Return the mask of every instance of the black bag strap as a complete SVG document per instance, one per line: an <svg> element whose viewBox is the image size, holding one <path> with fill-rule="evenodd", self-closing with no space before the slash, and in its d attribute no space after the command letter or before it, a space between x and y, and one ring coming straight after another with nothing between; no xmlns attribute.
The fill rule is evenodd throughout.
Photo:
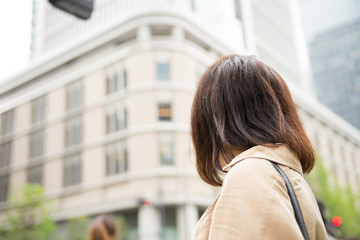
<svg viewBox="0 0 360 240"><path fill-rule="evenodd" d="M276 164L272 162L271 162L274 167L279 173L282 177L284 179L285 183L291 202L295 215L296 220L299 226L303 236L305 240L310 240L303 217L299 203L292 185L287 176L281 168Z"/></svg>

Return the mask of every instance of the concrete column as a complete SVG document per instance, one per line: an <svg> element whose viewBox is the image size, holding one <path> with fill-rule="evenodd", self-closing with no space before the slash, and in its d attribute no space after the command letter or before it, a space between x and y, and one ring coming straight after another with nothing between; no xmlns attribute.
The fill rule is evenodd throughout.
<svg viewBox="0 0 360 240"><path fill-rule="evenodd" d="M177 216L178 240L186 240L191 239L193 230L196 224L199 219L198 210L196 206L195 205L187 204L188 205L179 206L177 209Z"/></svg>
<svg viewBox="0 0 360 240"><path fill-rule="evenodd" d="M139 208L138 215L139 236L139 240L161 240L161 221L160 214L157 208L153 205L147 206L148 205L144 205Z"/></svg>
<svg viewBox="0 0 360 240"><path fill-rule="evenodd" d="M293 27L293 39L294 39L297 56L298 61L297 68L299 72L300 81L300 85L303 91L307 93L314 97L315 93L310 83L311 78L310 61L309 63L308 51L302 26L301 19L300 9L298 1L294 0L288 1L291 19Z"/></svg>

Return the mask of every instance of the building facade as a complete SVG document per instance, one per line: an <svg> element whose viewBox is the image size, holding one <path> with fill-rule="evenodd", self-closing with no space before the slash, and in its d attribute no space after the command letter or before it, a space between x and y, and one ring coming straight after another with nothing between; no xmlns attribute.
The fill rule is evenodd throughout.
<svg viewBox="0 0 360 240"><path fill-rule="evenodd" d="M357 20L334 27L315 36L309 45L310 59L312 66L313 77L315 85L315 92L319 100L354 126L360 129L360 39L360 16Z"/></svg>
<svg viewBox="0 0 360 240"><path fill-rule="evenodd" d="M0 155L0 209L6 208L9 193L26 183L40 183L44 188L48 197L55 200L53 218L60 224L68 219L79 216L93 216L105 212L120 213L125 216L130 228L127 239L155 240L162 239L191 239L191 232L200 215L215 198L219 190L204 183L196 173L194 156L189 134L190 109L197 82L205 68L220 56L231 54L255 54L285 76L310 137L324 157L325 165L332 169L342 184L350 184L355 190L360 187L360 133L301 91L301 59L292 29L294 1L276 1L271 4L266 1L239 1L240 12L232 12L232 20L237 27L242 40L235 47L213 28L206 18L199 17L192 1L156 1L130 13L84 36L47 50L43 39L36 44L41 47L27 69L0 86ZM276 15L266 13L267 6L280 13ZM45 9L50 8L44 1L35 1ZM277 28L279 22L288 22L281 29ZM290 35L282 38L273 32ZM127 1L137 3L151 1ZM234 5L234 1L223 1Z"/></svg>
<svg viewBox="0 0 360 240"><path fill-rule="evenodd" d="M255 54L263 60L272 64L285 78L303 88L308 88L307 66L304 62L304 48L302 38L299 31L301 24L298 14L297 1L293 0L268 2L263 0L145 0L96 0L92 17L87 21L82 21L53 7L44 0L33 0L33 22L31 54L34 61L47 55L63 52L75 44L79 44L87 39L98 36L106 29L116 28L120 24L131 19L136 13L152 10L173 10L198 23L202 23L203 30L211 33L225 45L237 53L248 54ZM153 29L154 32L162 30Z"/></svg>
<svg viewBox="0 0 360 240"><path fill-rule="evenodd" d="M360 21L360 2L355 0L334 1L328 0L313 1L305 0L299 0L302 11L302 15L304 31L307 37L308 51L312 73L312 87L314 96L321 102L333 111L358 129L360 129L360 74L359 69L360 33L359 29Z"/></svg>

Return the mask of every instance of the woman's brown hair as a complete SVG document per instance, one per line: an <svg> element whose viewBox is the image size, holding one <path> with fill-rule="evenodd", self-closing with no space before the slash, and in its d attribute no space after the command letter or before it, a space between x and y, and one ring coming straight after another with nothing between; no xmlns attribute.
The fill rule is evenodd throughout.
<svg viewBox="0 0 360 240"><path fill-rule="evenodd" d="M277 72L253 56L242 56L232 55L223 57L218 60L205 71L200 80L193 102L191 116L191 133L196 155L196 163L199 174L204 181L212 185L218 186L222 185L220 158L221 155L227 163L233 158L230 149L242 151L258 145L267 145L275 147L277 143L287 144L300 160L304 173L310 172L315 162L314 152L311 144L304 130L288 88L285 82Z"/></svg>
<svg viewBox="0 0 360 240"><path fill-rule="evenodd" d="M90 228L88 234L88 240L115 240L117 236L119 231L115 221L112 216L106 215L101 215L94 219L93 223Z"/></svg>

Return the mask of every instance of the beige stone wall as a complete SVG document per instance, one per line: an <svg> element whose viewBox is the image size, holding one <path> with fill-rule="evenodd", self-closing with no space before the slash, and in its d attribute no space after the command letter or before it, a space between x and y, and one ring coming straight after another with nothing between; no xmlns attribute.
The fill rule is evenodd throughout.
<svg viewBox="0 0 360 240"><path fill-rule="evenodd" d="M106 95L106 74L103 68L98 70L84 77L84 104L90 104L100 99Z"/></svg>
<svg viewBox="0 0 360 240"><path fill-rule="evenodd" d="M196 76L196 60L192 57L183 53L179 52L173 52L171 55L171 72L172 80L173 82L183 84L192 85L194 84L194 80Z"/></svg>
<svg viewBox="0 0 360 240"><path fill-rule="evenodd" d="M27 103L21 105L15 109L14 114L14 130L23 130L29 127L31 123L31 102L27 102Z"/></svg>
<svg viewBox="0 0 360 240"><path fill-rule="evenodd" d="M175 91L173 94L173 107L174 111L173 112L173 116L174 122L189 125L190 121L191 108L193 99L193 94L189 92L179 91Z"/></svg>
<svg viewBox="0 0 360 240"><path fill-rule="evenodd" d="M102 180L106 175L106 163L105 159L106 155L105 150L103 146L98 146L96 147L90 148L85 150L82 155L83 156L82 161L83 170L82 183L85 184L95 184Z"/></svg>
<svg viewBox="0 0 360 240"><path fill-rule="evenodd" d="M11 194L15 191L19 191L23 185L27 182L27 175L26 170L19 170L21 171L17 171L10 175L10 190L11 188L10 194Z"/></svg>
<svg viewBox="0 0 360 240"><path fill-rule="evenodd" d="M194 170L194 172L196 167L195 164L195 158L191 151L192 147L190 134L188 133L182 132L179 132L175 133L174 141L176 145L175 150L175 167L181 169L185 169Z"/></svg>
<svg viewBox="0 0 360 240"><path fill-rule="evenodd" d="M91 142L98 140L102 138L103 138L106 133L106 112L104 108L105 107L98 107L88 111L83 114L83 141L84 143Z"/></svg>
<svg viewBox="0 0 360 240"><path fill-rule="evenodd" d="M155 63L155 57L153 52L151 51L145 51L138 53L128 57L125 62L126 67L128 71L128 86L131 87L147 83L152 83L155 79L156 74Z"/></svg>
<svg viewBox="0 0 360 240"><path fill-rule="evenodd" d="M45 141L46 143L44 147L45 153L47 155L57 154L59 153L63 150L65 143L65 125L63 121L52 124L45 129Z"/></svg>
<svg viewBox="0 0 360 240"><path fill-rule="evenodd" d="M63 186L63 181L64 183L63 176L63 163L62 159L58 158L57 158L50 161L46 162L43 167L43 184L46 192L51 193L55 191L59 191Z"/></svg>
<svg viewBox="0 0 360 240"><path fill-rule="evenodd" d="M12 150L11 163L12 165L16 165L23 164L27 162L29 158L29 137L26 135L15 139L12 143Z"/></svg>
<svg viewBox="0 0 360 240"><path fill-rule="evenodd" d="M157 120L157 108L156 96L153 91L142 91L140 92L134 93L129 96L126 101L126 105L128 113L128 127L138 127L150 124L154 124ZM146 78L145 76L142 77Z"/></svg>
<svg viewBox="0 0 360 240"><path fill-rule="evenodd" d="M50 92L47 94L46 111L47 115L46 117L51 119L51 118L60 116L65 113L66 103L66 92L64 87L62 87Z"/></svg>
<svg viewBox="0 0 360 240"><path fill-rule="evenodd" d="M146 170L156 169L160 166L159 159L158 155L157 134L153 132L149 132L151 133L147 133L130 136L127 140L127 144L129 153L128 158L129 167L129 171L134 172L140 172Z"/></svg>

